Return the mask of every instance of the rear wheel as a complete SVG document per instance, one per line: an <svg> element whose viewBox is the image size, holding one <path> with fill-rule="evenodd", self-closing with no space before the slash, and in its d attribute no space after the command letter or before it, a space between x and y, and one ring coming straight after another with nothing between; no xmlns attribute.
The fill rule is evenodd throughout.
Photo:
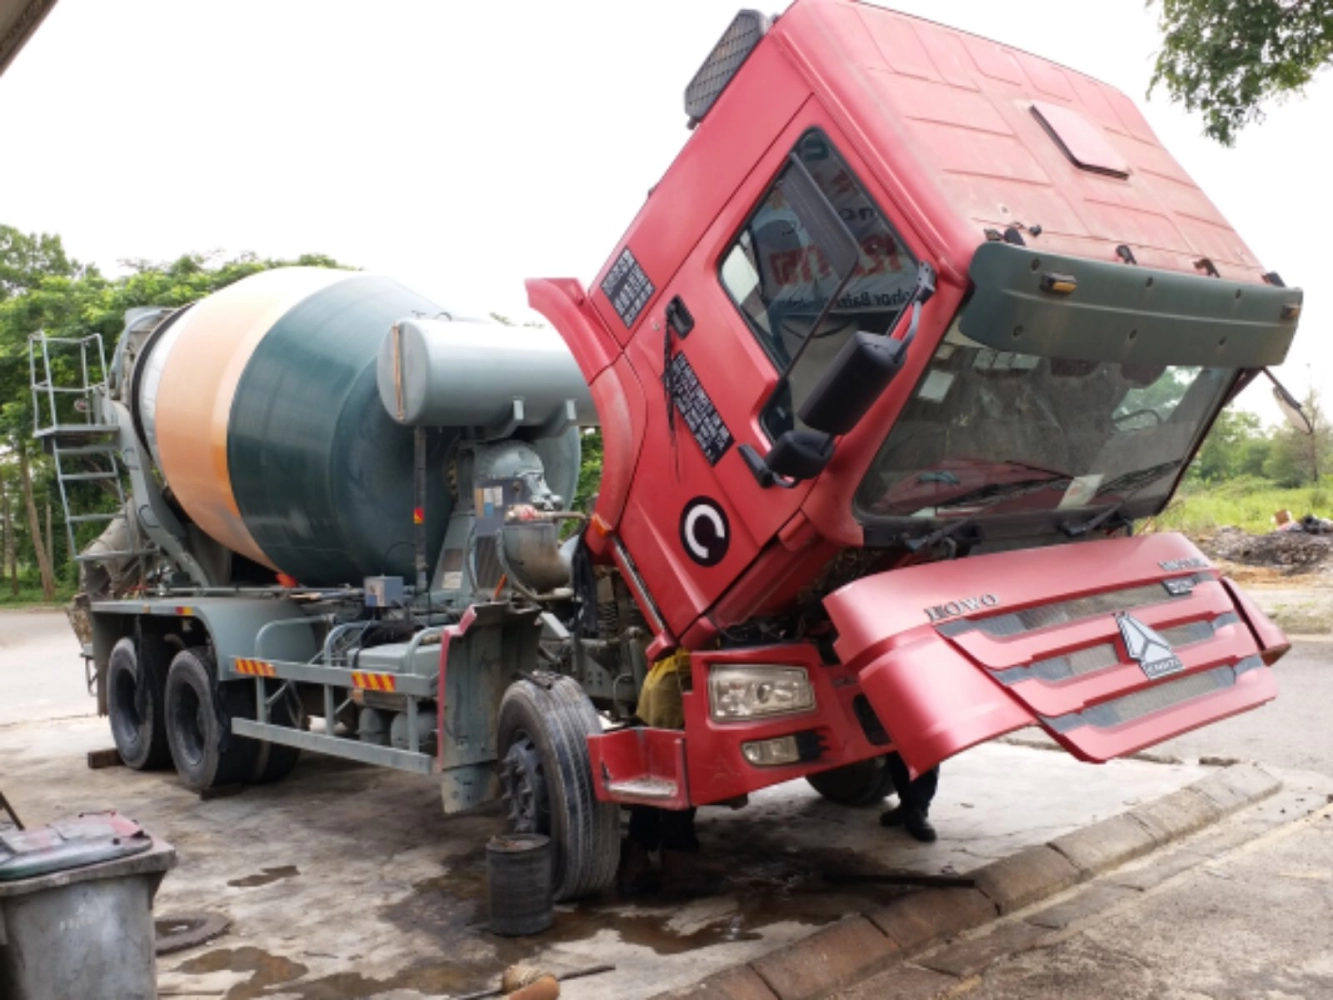
<svg viewBox="0 0 1333 1000"><path fill-rule="evenodd" d="M260 784L275 782L289 775L299 761L301 753L300 748L269 741L256 741L257 745L249 781ZM288 694L281 698L269 708L269 723L295 729L303 729L304 715L298 704L294 706L295 696L289 690ZM272 689L267 692L270 697L278 689L269 683ZM249 713L253 717L257 717L257 713Z"/></svg>
<svg viewBox="0 0 1333 1000"><path fill-rule="evenodd" d="M541 833L552 838L553 897L560 901L595 894L613 884L619 856L619 811L617 805L596 800L585 737L602 732L597 714L582 688L569 677L543 675L540 680L520 679L506 690L499 713L498 738L504 791L512 832Z"/></svg>
<svg viewBox="0 0 1333 1000"><path fill-rule="evenodd" d="M107 671L107 707L114 742L119 755L126 766L138 770L164 767L171 760L166 735L163 702L169 650L157 636L143 636L137 645L133 638L125 637L117 642L110 655Z"/></svg>
<svg viewBox="0 0 1333 1000"><path fill-rule="evenodd" d="M894 784L884 756L879 756L808 776L807 782L826 799L839 804L856 807L875 807L894 791Z"/></svg>
<svg viewBox="0 0 1333 1000"><path fill-rule="evenodd" d="M196 647L179 652L172 661L167 678L165 695L167 735L173 761L185 785L195 791L244 781L251 776L257 749L255 741L236 736L229 730L232 715L250 716L244 691L235 682L218 685L212 655L205 649Z"/></svg>

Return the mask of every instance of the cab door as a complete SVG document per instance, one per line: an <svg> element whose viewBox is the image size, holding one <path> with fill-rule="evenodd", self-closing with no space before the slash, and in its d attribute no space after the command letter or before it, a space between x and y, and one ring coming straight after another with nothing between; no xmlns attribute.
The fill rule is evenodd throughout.
<svg viewBox="0 0 1333 1000"><path fill-rule="evenodd" d="M744 445L763 457L783 431L799 426L799 406L823 371L855 330L883 333L893 329L908 304L916 278L915 261L862 180L865 175L834 127L813 102L782 133L657 298L648 321L640 325L626 351L649 403L644 445L619 531L674 635L679 636L708 609L795 514L814 482L764 485L741 454ZM825 223L834 212L853 245L847 268L839 275L829 234L800 198L814 189L824 200Z"/></svg>

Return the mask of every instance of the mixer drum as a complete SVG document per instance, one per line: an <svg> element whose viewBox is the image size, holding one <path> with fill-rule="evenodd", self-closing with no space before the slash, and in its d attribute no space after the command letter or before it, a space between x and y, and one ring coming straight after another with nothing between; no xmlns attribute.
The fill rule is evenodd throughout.
<svg viewBox="0 0 1333 1000"><path fill-rule="evenodd" d="M364 576L383 574L414 578L413 429L397 424L381 406L376 379L376 358L386 331L403 316L440 314L440 307L387 277L319 268L285 268L258 273L201 300L159 330L138 363L132 392L136 420L160 470L183 509L207 533L232 550L310 586L358 585ZM453 431L429 430L428 481L425 523L428 557L436 558L452 503L442 472Z"/></svg>

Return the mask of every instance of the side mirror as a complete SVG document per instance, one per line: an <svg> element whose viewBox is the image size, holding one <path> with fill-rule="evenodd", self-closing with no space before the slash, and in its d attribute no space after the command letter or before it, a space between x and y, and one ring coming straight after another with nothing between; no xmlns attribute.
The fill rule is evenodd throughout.
<svg viewBox="0 0 1333 1000"><path fill-rule="evenodd" d="M1265 368L1263 372L1269 379L1272 384L1274 399L1288 424L1299 433L1309 435L1314 435L1314 427L1309 415L1304 410L1301 404L1287 388L1279 382L1269 369Z"/></svg>
<svg viewBox="0 0 1333 1000"><path fill-rule="evenodd" d="M741 446L740 453L757 480L765 488L775 485L790 489L800 482L814 478L826 467L834 452L834 439L832 435L818 431L803 429L786 430L778 437L767 456L761 456L753 446L746 444Z"/></svg>
<svg viewBox="0 0 1333 1000"><path fill-rule="evenodd" d="M848 433L856 426L895 377L905 361L908 342L858 330L844 345L808 395L799 412L800 419L807 426L834 436Z"/></svg>

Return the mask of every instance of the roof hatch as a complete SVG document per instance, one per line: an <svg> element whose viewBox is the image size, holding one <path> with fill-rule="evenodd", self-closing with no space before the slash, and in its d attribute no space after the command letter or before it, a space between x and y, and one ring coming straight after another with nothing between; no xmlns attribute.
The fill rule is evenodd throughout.
<svg viewBox="0 0 1333 1000"><path fill-rule="evenodd" d="M1073 109L1035 100L1031 105L1031 112L1047 133L1074 165L1080 169L1124 179L1129 176L1130 166L1127 160L1107 139L1101 130Z"/></svg>

